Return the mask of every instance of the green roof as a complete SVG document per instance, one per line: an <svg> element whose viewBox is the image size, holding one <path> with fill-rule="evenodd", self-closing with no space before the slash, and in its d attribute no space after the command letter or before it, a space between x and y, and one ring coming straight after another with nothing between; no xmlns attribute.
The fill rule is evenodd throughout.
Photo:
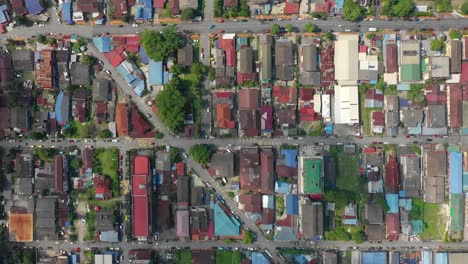
<svg viewBox="0 0 468 264"><path fill-rule="evenodd" d="M423 221L421 220L411 220L410 223L411 223L412 231L412 235L417 235L421 233L422 233L423 229Z"/></svg>
<svg viewBox="0 0 468 264"><path fill-rule="evenodd" d="M304 183L304 190L305 194L322 194L324 186L323 181L323 159L304 159L304 178L305 176Z"/></svg>
<svg viewBox="0 0 468 264"><path fill-rule="evenodd" d="M451 194L450 199L450 214L451 220L450 229L453 231L462 231L464 226L464 203L463 194Z"/></svg>
<svg viewBox="0 0 468 264"><path fill-rule="evenodd" d="M217 204L214 207L214 220L215 232L215 236L239 236L240 234L240 225L239 221L235 218L231 216L228 216L224 210Z"/></svg>
<svg viewBox="0 0 468 264"><path fill-rule="evenodd" d="M418 64L404 64L402 65L401 66L401 70L400 75L401 73L401 81L417 81L421 80L421 72L420 65Z"/></svg>

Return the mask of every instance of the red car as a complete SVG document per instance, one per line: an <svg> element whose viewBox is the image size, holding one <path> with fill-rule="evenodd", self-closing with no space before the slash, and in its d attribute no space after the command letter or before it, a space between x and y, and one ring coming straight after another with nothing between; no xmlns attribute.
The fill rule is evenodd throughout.
<svg viewBox="0 0 468 264"><path fill-rule="evenodd" d="M121 175L122 172L122 168L119 168L119 172Z"/></svg>
<svg viewBox="0 0 468 264"><path fill-rule="evenodd" d="M270 30L268 29L264 32L266 33L270 33Z"/></svg>
<svg viewBox="0 0 468 264"><path fill-rule="evenodd" d="M151 142L151 145L155 145L155 142Z"/></svg>
<svg viewBox="0 0 468 264"><path fill-rule="evenodd" d="M120 160L123 160L123 155L120 155Z"/></svg>
<svg viewBox="0 0 468 264"><path fill-rule="evenodd" d="M222 23L224 23L224 21L225 20L221 19L217 22Z"/></svg>
<svg viewBox="0 0 468 264"><path fill-rule="evenodd" d="M220 33L225 33L225 30L220 30L219 34Z"/></svg>

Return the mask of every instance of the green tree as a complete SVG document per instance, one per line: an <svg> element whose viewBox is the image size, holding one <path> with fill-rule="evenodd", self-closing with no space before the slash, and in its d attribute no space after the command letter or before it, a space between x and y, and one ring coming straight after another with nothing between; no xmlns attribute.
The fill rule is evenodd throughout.
<svg viewBox="0 0 468 264"><path fill-rule="evenodd" d="M360 20L363 14L363 8L358 4L352 0L345 0L343 10L343 18L346 20L351 21L355 21Z"/></svg>
<svg viewBox="0 0 468 264"><path fill-rule="evenodd" d="M287 31L288 32L293 32L294 30L294 26L290 24L287 24L285 27L285 28Z"/></svg>
<svg viewBox="0 0 468 264"><path fill-rule="evenodd" d="M351 238L353 241L359 244L363 243L364 241L365 243L366 238L363 232L359 230L360 231L356 231L352 233Z"/></svg>
<svg viewBox="0 0 468 264"><path fill-rule="evenodd" d="M191 73L199 76L205 74L206 72L206 66L199 62L194 62L196 63L192 64L191 69L190 68Z"/></svg>
<svg viewBox="0 0 468 264"><path fill-rule="evenodd" d="M76 125L75 122L69 122L64 130L64 136L70 138L76 138L77 136L78 130Z"/></svg>
<svg viewBox="0 0 468 264"><path fill-rule="evenodd" d="M215 74L215 70L214 68L210 68L208 72L208 80L210 81L214 81L216 76L215 77L216 72Z"/></svg>
<svg viewBox="0 0 468 264"><path fill-rule="evenodd" d="M193 19L195 12L193 8L185 8L187 9L183 9L181 15L182 19L186 21L189 21Z"/></svg>
<svg viewBox="0 0 468 264"><path fill-rule="evenodd" d="M91 55L86 54L81 56L81 61L86 64L91 65L93 65L95 62L95 57Z"/></svg>
<svg viewBox="0 0 468 264"><path fill-rule="evenodd" d="M122 16L121 20L126 23L129 23L134 20L134 16L130 15L132 14L126 13Z"/></svg>
<svg viewBox="0 0 468 264"><path fill-rule="evenodd" d="M332 41L334 38L334 37L333 33L329 32L325 32L327 33L323 34L323 38L328 41Z"/></svg>
<svg viewBox="0 0 468 264"><path fill-rule="evenodd" d="M99 132L99 136L102 138L111 138L112 136L112 132L108 129L104 129Z"/></svg>
<svg viewBox="0 0 468 264"><path fill-rule="evenodd" d="M309 33L313 33L316 32L318 28L317 27L317 26L310 22L309 22L304 26L305 30Z"/></svg>
<svg viewBox="0 0 468 264"><path fill-rule="evenodd" d="M435 0L436 11L439 12L451 12L453 9L452 5L450 0Z"/></svg>
<svg viewBox="0 0 468 264"><path fill-rule="evenodd" d="M240 7L238 11L238 16L243 17L249 17L249 12L247 0L240 0Z"/></svg>
<svg viewBox="0 0 468 264"><path fill-rule="evenodd" d="M44 35L40 34L36 36L36 41L43 44L43 42L44 44L46 39Z"/></svg>
<svg viewBox="0 0 468 264"><path fill-rule="evenodd" d="M449 32L449 37L452 39L456 39L460 40L462 37L462 35L460 31L456 29L451 29Z"/></svg>
<svg viewBox="0 0 468 264"><path fill-rule="evenodd" d="M229 245L230 244L234 243L233 242L233 240L231 239L225 239L224 242Z"/></svg>
<svg viewBox="0 0 468 264"><path fill-rule="evenodd" d="M435 39L431 41L431 50L436 51L441 51L444 47L444 41L440 39Z"/></svg>
<svg viewBox="0 0 468 264"><path fill-rule="evenodd" d="M399 17L405 18L411 16L414 12L415 7L415 3L411 0L400 0L397 4L393 6L393 15Z"/></svg>
<svg viewBox="0 0 468 264"><path fill-rule="evenodd" d="M211 152L211 151L208 145L204 144L196 144L191 147L189 151L189 155L196 161L201 164L204 165L208 164L210 162Z"/></svg>
<svg viewBox="0 0 468 264"><path fill-rule="evenodd" d="M214 16L217 17L222 17L223 13L224 5L223 0L215 0L214 5Z"/></svg>
<svg viewBox="0 0 468 264"><path fill-rule="evenodd" d="M164 88L163 91L159 92L156 97L156 105L159 110L159 116L162 122L171 130L176 133L180 132L183 126L184 121L185 117L185 109L187 102L187 100L180 90L181 85L181 81L178 77L174 77Z"/></svg>
<svg viewBox="0 0 468 264"><path fill-rule="evenodd" d="M82 165L80 165L80 161L79 160L75 158L76 159L72 159L70 163L70 167L75 170L80 169L78 168Z"/></svg>
<svg viewBox="0 0 468 264"><path fill-rule="evenodd" d="M155 136L156 139L162 139L164 136L164 134L160 132L158 132Z"/></svg>
<svg viewBox="0 0 468 264"><path fill-rule="evenodd" d="M14 21L18 26L30 24L31 21L24 16L18 15L20 16L15 16Z"/></svg>
<svg viewBox="0 0 468 264"><path fill-rule="evenodd" d="M180 48L182 43L175 26L170 26L163 29L162 33L151 30L146 30L142 33L140 42L143 46L147 52L147 55L152 59L156 61L160 61L168 56L172 55Z"/></svg>
<svg viewBox="0 0 468 264"><path fill-rule="evenodd" d="M466 1L462 4L461 9L462 14L467 15L468 15L468 1Z"/></svg>
<svg viewBox="0 0 468 264"><path fill-rule="evenodd" d="M254 241L254 234L250 231L248 229L245 233L243 241L244 244L252 244Z"/></svg>
<svg viewBox="0 0 468 264"><path fill-rule="evenodd" d="M227 194L230 198L234 198L235 196L234 192L228 192Z"/></svg>
<svg viewBox="0 0 468 264"><path fill-rule="evenodd" d="M275 35L279 34L281 29L280 25L277 24L273 24L272 27L271 32L274 36Z"/></svg>

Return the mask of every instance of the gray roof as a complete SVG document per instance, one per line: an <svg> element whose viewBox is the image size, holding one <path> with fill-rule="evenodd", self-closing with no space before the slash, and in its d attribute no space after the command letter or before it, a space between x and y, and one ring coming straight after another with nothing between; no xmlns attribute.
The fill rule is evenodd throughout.
<svg viewBox="0 0 468 264"><path fill-rule="evenodd" d="M267 81L271 80L272 76L272 47L270 43L263 43L261 47L262 55L262 64L261 77L263 81Z"/></svg>
<svg viewBox="0 0 468 264"><path fill-rule="evenodd" d="M114 216L114 210L110 209L102 209L97 212L96 213L95 230L98 232L114 230L113 222Z"/></svg>
<svg viewBox="0 0 468 264"><path fill-rule="evenodd" d="M429 105L428 108L428 117L427 122L428 120L428 126L434 128L439 128L446 127L447 125L447 119L446 112L447 110L446 105Z"/></svg>
<svg viewBox="0 0 468 264"><path fill-rule="evenodd" d="M32 176L32 156L29 154L20 154L16 156L16 177L19 178L31 178Z"/></svg>
<svg viewBox="0 0 468 264"><path fill-rule="evenodd" d="M317 47L314 45L305 45L302 47L303 65L303 70L311 72L312 71L319 71L318 66Z"/></svg>
<svg viewBox="0 0 468 264"><path fill-rule="evenodd" d="M315 72L302 72L299 78L299 82L304 85L320 85L321 81L321 72L317 71Z"/></svg>
<svg viewBox="0 0 468 264"><path fill-rule="evenodd" d="M32 178L17 178L17 186L18 194L28 196L32 194L33 188L32 182Z"/></svg>
<svg viewBox="0 0 468 264"><path fill-rule="evenodd" d="M282 80L288 81L293 79L293 49L292 42L288 41L277 41L275 47L275 64L276 78Z"/></svg>
<svg viewBox="0 0 468 264"><path fill-rule="evenodd" d="M404 126L409 127L416 127L418 123L422 123L423 119L423 110L409 109L403 109L405 110L401 110L401 117L400 115L401 122L407 124Z"/></svg>
<svg viewBox="0 0 468 264"><path fill-rule="evenodd" d="M398 125L399 119L399 113L398 111L394 111L390 112L386 111L385 114L385 126L388 127L395 127Z"/></svg>
<svg viewBox="0 0 468 264"><path fill-rule="evenodd" d="M394 95L384 95L384 104L385 110L390 111L398 111L399 109L399 101L398 96Z"/></svg>
<svg viewBox="0 0 468 264"><path fill-rule="evenodd" d="M381 241L385 239L385 225L373 224L369 224L371 225L366 225L366 230L367 240L370 241Z"/></svg>
<svg viewBox="0 0 468 264"><path fill-rule="evenodd" d="M184 47L178 50L178 55L177 60L178 64L185 66L191 66L193 63L193 46L189 44Z"/></svg>
<svg viewBox="0 0 468 264"><path fill-rule="evenodd" d="M32 50L22 49L18 50L13 51L12 56L13 66L15 71L33 71L34 69L34 54Z"/></svg>
<svg viewBox="0 0 468 264"><path fill-rule="evenodd" d="M370 224L383 224L384 222L384 214L382 206L381 206L378 204L367 204L366 207L366 212L367 222Z"/></svg>
<svg viewBox="0 0 468 264"><path fill-rule="evenodd" d="M253 49L250 47L244 47L246 48L242 48L239 53L239 62L240 64L239 73L250 73L254 72L253 61Z"/></svg>
<svg viewBox="0 0 468 264"><path fill-rule="evenodd" d="M311 203L309 200L305 203L300 203L300 230L303 235L305 239L310 239L319 236L323 235L323 205L318 202Z"/></svg>
<svg viewBox="0 0 468 264"><path fill-rule="evenodd" d="M85 101L87 98L87 90L81 86L73 91L72 100L75 101Z"/></svg>
<svg viewBox="0 0 468 264"><path fill-rule="evenodd" d="M379 72L375 70L359 70L358 72L358 76L359 80L378 80L378 76Z"/></svg>
<svg viewBox="0 0 468 264"><path fill-rule="evenodd" d="M461 41L457 40L451 40L450 45L450 72L453 73L460 73L461 71L461 65L462 49L462 45Z"/></svg>
<svg viewBox="0 0 468 264"><path fill-rule="evenodd" d="M157 153L156 164L156 170L161 171L170 171L171 169L171 163L170 154L167 152L159 152Z"/></svg>
<svg viewBox="0 0 468 264"><path fill-rule="evenodd" d="M37 198L36 203L35 214L35 228L36 236L35 236L37 240L56 240L57 235L56 234L56 215L57 199L52 197L45 197L41 198Z"/></svg>
<svg viewBox="0 0 468 264"><path fill-rule="evenodd" d="M190 201L190 177L186 176L182 176L177 178L177 202L180 203L189 203Z"/></svg>
<svg viewBox="0 0 468 264"><path fill-rule="evenodd" d="M196 0L180 0L179 3L179 9L182 10L184 9L191 8L195 10L198 8L198 1Z"/></svg>
<svg viewBox="0 0 468 264"><path fill-rule="evenodd" d="M102 78L98 78L100 79L94 79L93 82L93 92L92 94L94 103L95 102L108 101L109 99L110 86L110 82L108 79Z"/></svg>
<svg viewBox="0 0 468 264"><path fill-rule="evenodd" d="M90 83L90 69L88 64L80 63L75 63L71 65L71 73L70 71L71 79L71 83L74 85L89 85Z"/></svg>
<svg viewBox="0 0 468 264"><path fill-rule="evenodd" d="M201 206L203 201L203 189L205 189L201 186L195 186L191 188L191 200L190 204L193 206Z"/></svg>
<svg viewBox="0 0 468 264"><path fill-rule="evenodd" d="M215 152L212 157L211 160L211 168L212 168L216 171L216 175L220 177L233 177L234 175L234 154L231 152Z"/></svg>
<svg viewBox="0 0 468 264"><path fill-rule="evenodd" d="M337 252L331 251L324 251L323 254L323 264L336 264L338 263L337 258Z"/></svg>
<svg viewBox="0 0 468 264"><path fill-rule="evenodd" d="M30 116L29 109L21 107L17 107L17 108L10 109L10 127L25 130L30 128L30 124L29 119Z"/></svg>
<svg viewBox="0 0 468 264"><path fill-rule="evenodd" d="M55 53L55 59L57 63L65 63L69 62L70 58L70 54L68 50L56 50Z"/></svg>

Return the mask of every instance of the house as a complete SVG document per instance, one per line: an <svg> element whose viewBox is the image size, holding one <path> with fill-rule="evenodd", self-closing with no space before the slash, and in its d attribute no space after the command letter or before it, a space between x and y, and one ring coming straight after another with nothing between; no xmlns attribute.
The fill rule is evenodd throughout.
<svg viewBox="0 0 468 264"><path fill-rule="evenodd" d="M258 118L259 113L258 110L239 110L239 135L242 136L250 137L257 136L259 133L259 126L258 122L259 116Z"/></svg>
<svg viewBox="0 0 468 264"><path fill-rule="evenodd" d="M273 130L273 107L270 105L262 105L260 109L260 128L262 133L271 133Z"/></svg>
<svg viewBox="0 0 468 264"><path fill-rule="evenodd" d="M368 108L382 108L384 104L383 105L384 100L384 96L381 90L375 89L368 89L365 94L365 107Z"/></svg>
<svg viewBox="0 0 468 264"><path fill-rule="evenodd" d="M26 108L21 107L18 107L10 109L9 114L10 114L9 118L10 122L10 126L15 132L19 133L28 131L30 127L30 110Z"/></svg>
<svg viewBox="0 0 468 264"><path fill-rule="evenodd" d="M381 134L384 132L385 122L385 116L384 112L380 111L373 111L371 116L372 122L371 124L372 132L376 134Z"/></svg>
<svg viewBox="0 0 468 264"><path fill-rule="evenodd" d="M336 41L334 42L335 46L335 55L334 59L335 63L335 79L339 85L356 85L358 78L358 50L359 34L350 34L344 33L338 35Z"/></svg>
<svg viewBox="0 0 468 264"><path fill-rule="evenodd" d="M55 180L55 192L61 194L67 194L69 190L69 186L67 168L67 162L66 158L62 155L57 155L55 158L54 170Z"/></svg>
<svg viewBox="0 0 468 264"><path fill-rule="evenodd" d="M34 53L32 50L24 49L17 49L12 52L12 57L13 67L15 71L33 71L34 69Z"/></svg>
<svg viewBox="0 0 468 264"><path fill-rule="evenodd" d="M177 237L178 235L180 241L183 241L190 240L189 220L189 211L187 210L177 210L176 216L177 228Z"/></svg>
<svg viewBox="0 0 468 264"><path fill-rule="evenodd" d="M23 2L23 0L11 0L11 7L16 16L25 15L27 14L27 10Z"/></svg>
<svg viewBox="0 0 468 264"><path fill-rule="evenodd" d="M371 264L378 263L387 264L387 252L377 252L373 251L375 252L362 252L362 264Z"/></svg>
<svg viewBox="0 0 468 264"><path fill-rule="evenodd" d="M429 56L424 59L425 61L425 72L423 68L423 76L424 80L435 79L445 79L450 77L450 58L447 56Z"/></svg>
<svg viewBox="0 0 468 264"><path fill-rule="evenodd" d="M116 212L112 209L100 209L95 213L96 215L95 230L96 232L100 232L114 230L114 226L113 221L115 213Z"/></svg>
<svg viewBox="0 0 468 264"><path fill-rule="evenodd" d="M394 156L390 155L388 159L388 161L385 165L385 189L386 193L397 193L399 190L399 167L397 162L396 161Z"/></svg>
<svg viewBox="0 0 468 264"><path fill-rule="evenodd" d="M462 42L459 40L450 40L447 46L447 54L449 55L450 59L450 73L454 74L459 73L461 73L462 53Z"/></svg>
<svg viewBox="0 0 468 264"><path fill-rule="evenodd" d="M262 203L262 196L258 193L254 194L243 194L239 195L239 208L243 211L247 213L260 214L262 209L261 207Z"/></svg>
<svg viewBox="0 0 468 264"><path fill-rule="evenodd" d="M39 1L40 0L25 0L25 4L29 14L36 15L40 14L44 9L41 5Z"/></svg>
<svg viewBox="0 0 468 264"><path fill-rule="evenodd" d="M193 63L193 46L190 44L188 44L182 48L179 49L177 55L177 63L183 66L190 67Z"/></svg>
<svg viewBox="0 0 468 264"><path fill-rule="evenodd" d="M171 15L179 15L180 11L179 2L179 0L169 0L170 11Z"/></svg>
<svg viewBox="0 0 468 264"><path fill-rule="evenodd" d="M447 93L447 101L448 113L447 117L448 121L448 126L452 128L459 128L462 126L463 118L463 109L464 109L462 101L463 99L462 94L462 90L461 85L457 84L452 84L448 86Z"/></svg>
<svg viewBox="0 0 468 264"><path fill-rule="evenodd" d="M70 70L71 77L71 81L72 85L89 85L90 83L89 66L88 64L80 63L73 63L71 66L71 72Z"/></svg>
<svg viewBox="0 0 468 264"><path fill-rule="evenodd" d="M298 199L298 195L288 194L286 196L285 205L285 209L286 215L298 215L298 205L299 207Z"/></svg>
<svg viewBox="0 0 468 264"><path fill-rule="evenodd" d="M421 178L420 180L421 175L420 158L413 154L406 154L400 156L400 163L403 181L403 190L405 193L406 197L413 198L420 197L421 185Z"/></svg>
<svg viewBox="0 0 468 264"><path fill-rule="evenodd" d="M358 73L358 77L360 81L372 82L373 83L378 82L379 78L378 77L380 71L379 67L380 63L377 55L368 54L367 52L368 48L366 45L360 45L359 47L358 60L359 68Z"/></svg>
<svg viewBox="0 0 468 264"><path fill-rule="evenodd" d="M36 84L38 88L47 89L53 89L54 72L53 68L54 58L54 50L43 49L43 50L35 52L35 80Z"/></svg>
<svg viewBox="0 0 468 264"><path fill-rule="evenodd" d="M95 198L99 200L103 200L110 199L112 196L112 191L110 188L110 183L111 185L110 179L105 176L99 175L95 175L93 179L93 185L95 189Z"/></svg>
<svg viewBox="0 0 468 264"><path fill-rule="evenodd" d="M136 11L135 14L135 20L140 21L145 21L153 19L153 7L152 0L136 0L134 6Z"/></svg>
<svg viewBox="0 0 468 264"><path fill-rule="evenodd" d="M323 207L322 203L318 202L311 202L308 198L304 198L300 200L299 211L299 229L304 239L309 240L319 238L324 234L323 222L324 218L323 211Z"/></svg>
<svg viewBox="0 0 468 264"><path fill-rule="evenodd" d="M238 0L223 0L223 6L226 8L232 7L237 8L238 6Z"/></svg>
<svg viewBox="0 0 468 264"><path fill-rule="evenodd" d="M382 206L378 204L367 204L365 209L366 217L368 224L373 224L380 225L384 223L384 214Z"/></svg>
<svg viewBox="0 0 468 264"><path fill-rule="evenodd" d="M267 264L271 263L269 259L266 257L264 253L260 252L252 252L251 257L251 263L254 264Z"/></svg>
<svg viewBox="0 0 468 264"><path fill-rule="evenodd" d="M257 81L258 78L257 75L254 65L253 49L250 47L244 47L240 49L239 54L239 66L237 74L237 83L240 84L244 83L246 81L251 81L249 82Z"/></svg>
<svg viewBox="0 0 468 264"><path fill-rule="evenodd" d="M119 136L127 136L129 132L129 131L128 124L129 126L128 117L128 109L125 103L118 103L116 107L116 121L117 131Z"/></svg>
<svg viewBox="0 0 468 264"><path fill-rule="evenodd" d="M240 235L240 228L241 224L230 212L228 208L222 204L218 203L214 205L213 215L214 219L214 235L220 237L236 237Z"/></svg>
<svg viewBox="0 0 468 264"><path fill-rule="evenodd" d="M10 89L12 78L12 74L13 72L11 62L11 57L9 53L5 50L1 50L3 51L0 51L0 91L5 90L3 91L10 90ZM1 30L3 28L1 27L0 27Z"/></svg>
<svg viewBox="0 0 468 264"><path fill-rule="evenodd" d="M64 22L69 25L73 25L74 23L73 19L74 19L72 8L73 8L73 3L70 1L64 1L63 3L62 1L61 12L61 17ZM81 16L76 16L81 18L82 21L82 13Z"/></svg>
<svg viewBox="0 0 468 264"><path fill-rule="evenodd" d="M384 98L384 106L385 120L386 134L389 136L396 136L397 132L397 128L399 124L399 100L397 96L391 95L385 95Z"/></svg>
<svg viewBox="0 0 468 264"><path fill-rule="evenodd" d="M421 127L423 119L423 110L415 109L402 109L400 112L400 120L403 125L409 129L408 132L409 134L420 134ZM419 131L418 133L414 133L411 129L412 128L418 128L419 126Z"/></svg>
<svg viewBox="0 0 468 264"><path fill-rule="evenodd" d="M195 10L198 8L198 1L196 0L179 0L179 8L182 10L189 8L191 8Z"/></svg>
<svg viewBox="0 0 468 264"><path fill-rule="evenodd" d="M99 13L100 9L100 1L90 0L77 0L76 3L77 10L80 12L87 13L93 13L93 17ZM94 14L94 13L98 13L96 14Z"/></svg>
<svg viewBox="0 0 468 264"><path fill-rule="evenodd" d="M249 191L249 190L253 191L257 191L261 188L260 165L260 160L257 148L256 149L245 148L240 150L240 186L241 190Z"/></svg>
<svg viewBox="0 0 468 264"><path fill-rule="evenodd" d="M54 197L43 197L36 199L35 210L35 240L45 240L52 241L57 240L58 237L56 231L57 207L57 199Z"/></svg>
<svg viewBox="0 0 468 264"><path fill-rule="evenodd" d="M288 15L299 14L300 6L300 2L296 2L292 0L287 0L289 1L285 1L284 12L285 15Z"/></svg>
<svg viewBox="0 0 468 264"><path fill-rule="evenodd" d="M334 87L335 92L334 123L337 124L355 124L359 123L359 103L358 86L344 86L338 85Z"/></svg>
<svg viewBox="0 0 468 264"><path fill-rule="evenodd" d="M80 122L85 122L86 120L87 106L87 90L82 87L78 88L73 91L72 102L72 114L76 120Z"/></svg>
<svg viewBox="0 0 468 264"><path fill-rule="evenodd" d="M386 240L393 241L397 241L400 233L401 233L400 220L400 215L397 213L390 213L386 214Z"/></svg>
<svg viewBox="0 0 468 264"><path fill-rule="evenodd" d="M110 8L110 6L112 6L114 11L114 15L115 19L121 19L124 15L128 13L127 0L110 0L110 2L112 5L108 5L108 8Z"/></svg>
<svg viewBox="0 0 468 264"><path fill-rule="evenodd" d="M235 122L236 121L232 120L232 114L231 116L232 110L232 106L229 104L225 103L221 103L216 105L216 127L222 129L231 129L235 128Z"/></svg>
<svg viewBox="0 0 468 264"><path fill-rule="evenodd" d="M301 56L301 74L299 78L299 82L304 85L321 85L321 75L320 70L318 64L318 54L317 45L313 44L302 45Z"/></svg>
<svg viewBox="0 0 468 264"><path fill-rule="evenodd" d="M386 46L386 51L385 64L386 72L389 73L396 73L398 69L397 47L398 46L394 43L387 43Z"/></svg>
<svg viewBox="0 0 468 264"><path fill-rule="evenodd" d="M275 99L275 103L284 105L295 106L297 103L297 88L293 87L275 86L273 89L273 96Z"/></svg>
<svg viewBox="0 0 468 264"><path fill-rule="evenodd" d="M33 229L34 227L33 214L27 212L26 208L12 207L8 215L8 231L9 241L16 242L32 242L34 233Z"/></svg>
<svg viewBox="0 0 468 264"><path fill-rule="evenodd" d="M298 166L298 185L299 193L305 195L309 195L317 197L322 197L324 190L323 158L317 157L310 157L300 156Z"/></svg>
<svg viewBox="0 0 468 264"><path fill-rule="evenodd" d="M447 110L446 105L430 105L428 106L427 115L426 126L432 128L443 128L447 126L447 122L446 119L447 117L446 112Z"/></svg>
<svg viewBox="0 0 468 264"><path fill-rule="evenodd" d="M133 214L132 221L133 219L132 227L133 225L132 234L140 240L146 240L150 232L150 225L149 218L150 220L149 189L149 161L148 157L144 156L136 156L133 160L132 192L133 206Z"/></svg>
<svg viewBox="0 0 468 264"><path fill-rule="evenodd" d="M274 154L272 149L262 149L260 153L261 173L261 192L264 194L270 194L274 192L274 184L275 180L274 173Z"/></svg>
<svg viewBox="0 0 468 264"><path fill-rule="evenodd" d="M315 90L313 89L301 88L299 91L299 100L298 104L299 108L299 118L300 122L311 122L316 120L316 111L317 109L319 114L320 113L321 103L321 96L319 95L315 96L316 99L314 100L314 96ZM315 104L314 103L316 100Z"/></svg>
<svg viewBox="0 0 468 264"><path fill-rule="evenodd" d="M189 205L190 199L190 177L186 176L180 176L178 177L177 178L177 203L179 207L185 207Z"/></svg>
<svg viewBox="0 0 468 264"><path fill-rule="evenodd" d="M109 100L110 90L110 82L108 79L104 78L100 78L98 79L94 79L93 82L93 92L92 94L94 103L95 102L107 101Z"/></svg>
<svg viewBox="0 0 468 264"><path fill-rule="evenodd" d="M218 151L212 155L211 162L211 167L209 171L213 176L220 177L233 177L234 175L234 153L230 152L226 152Z"/></svg>
<svg viewBox="0 0 468 264"><path fill-rule="evenodd" d="M261 47L261 54L262 58L261 63L261 79L262 83L268 83L272 78L272 40L271 36L260 36L266 39L262 42Z"/></svg>
<svg viewBox="0 0 468 264"><path fill-rule="evenodd" d="M463 157L462 153L458 152L450 152L449 157L449 190L450 194L461 194L463 190L463 168L462 170L463 164Z"/></svg>
<svg viewBox="0 0 468 264"><path fill-rule="evenodd" d="M58 95L56 100L55 109L56 118L58 125L63 126L65 126L69 121L69 112L70 108L69 105L70 101L69 96L67 92L63 92L61 91Z"/></svg>
<svg viewBox="0 0 468 264"><path fill-rule="evenodd" d="M445 180L447 173L447 159L446 152L441 150L436 151L429 151L424 153L424 169L423 184L424 192L423 196L424 202L431 203L443 203L445 199Z"/></svg>
<svg viewBox="0 0 468 264"><path fill-rule="evenodd" d="M194 240L202 240L207 239L209 234L208 233L209 223L206 209L202 207L197 207L199 208L191 208L190 211L190 229L191 239Z"/></svg>
<svg viewBox="0 0 468 264"><path fill-rule="evenodd" d="M214 250L210 250L192 250L192 254L193 264L206 264L204 263L210 264L214 264L215 262L215 254Z"/></svg>
<svg viewBox="0 0 468 264"><path fill-rule="evenodd" d="M147 120L143 118L141 113L140 113L138 108L134 105L133 104L130 113L131 125L131 129L132 128L130 136L135 138L148 137L154 137L154 133L151 132L151 127Z"/></svg>
<svg viewBox="0 0 468 264"><path fill-rule="evenodd" d="M276 79L284 81L289 81L293 80L294 71L293 70L293 43L287 40L277 40L275 46L275 67Z"/></svg>
<svg viewBox="0 0 468 264"><path fill-rule="evenodd" d="M399 50L399 60L400 64L399 71L399 76L400 82L415 82L421 80L421 68L420 63L421 65L420 52L420 45L419 41L415 40L401 40Z"/></svg>

